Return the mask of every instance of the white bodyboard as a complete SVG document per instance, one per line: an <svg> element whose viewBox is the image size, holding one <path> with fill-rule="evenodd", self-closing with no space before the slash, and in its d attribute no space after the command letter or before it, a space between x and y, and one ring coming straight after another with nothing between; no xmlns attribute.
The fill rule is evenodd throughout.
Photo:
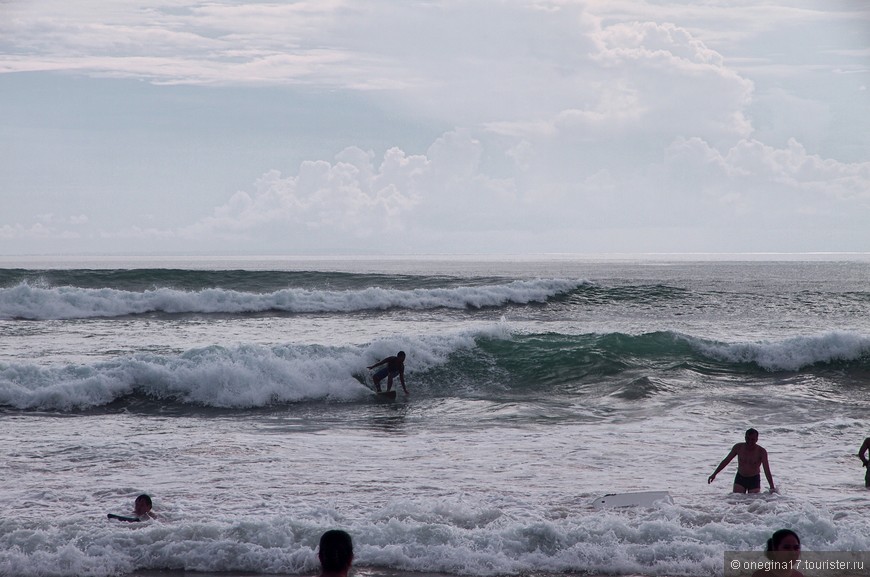
<svg viewBox="0 0 870 577"><path fill-rule="evenodd" d="M594 509L600 509L622 507L652 507L661 502L670 503L674 502L668 491L646 491L641 492L610 494L605 495L597 499L593 503Z"/></svg>

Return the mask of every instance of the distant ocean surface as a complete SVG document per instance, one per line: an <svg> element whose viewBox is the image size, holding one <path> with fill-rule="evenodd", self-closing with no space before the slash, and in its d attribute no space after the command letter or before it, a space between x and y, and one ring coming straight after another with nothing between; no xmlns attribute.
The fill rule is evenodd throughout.
<svg viewBox="0 0 870 577"><path fill-rule="evenodd" d="M722 575L725 550L760 550L774 529L797 530L805 550L870 551L870 499L856 451L870 429L870 269L869 261L712 262L428 259L340 260L225 259L0 261L0 276L0 576L101 576L139 574L312 575L318 571L315 549L322 531L342 527L355 538L357 572L365 575L450 574L473 577L508 575ZM781 494L730 495L736 462L708 486L707 477L749 426L758 429ZM405 350L408 395L383 403L356 379L376 360ZM595 510L591 502L606 493L669 490L674 502L650 508ZM150 493L159 521L129 525L107 520L106 513L129 514L135 496Z"/></svg>

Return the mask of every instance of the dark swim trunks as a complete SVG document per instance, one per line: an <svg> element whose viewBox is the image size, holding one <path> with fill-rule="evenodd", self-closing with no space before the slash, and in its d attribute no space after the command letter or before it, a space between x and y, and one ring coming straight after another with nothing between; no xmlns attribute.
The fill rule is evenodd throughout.
<svg viewBox="0 0 870 577"><path fill-rule="evenodd" d="M394 378L399 375L399 371L390 371L388 367L384 367L378 371L373 375L373 380L377 381L381 380L389 374Z"/></svg>
<svg viewBox="0 0 870 577"><path fill-rule="evenodd" d="M739 472L735 475L734 484L736 485L740 485L748 491L756 489L760 489L761 484L761 480L760 473L750 477L743 476Z"/></svg>

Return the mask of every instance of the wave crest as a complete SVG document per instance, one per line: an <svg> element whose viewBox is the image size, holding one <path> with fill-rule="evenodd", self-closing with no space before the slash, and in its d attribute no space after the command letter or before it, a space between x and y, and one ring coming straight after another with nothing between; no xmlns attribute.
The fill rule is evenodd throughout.
<svg viewBox="0 0 870 577"><path fill-rule="evenodd" d="M188 291L166 288L159 288L138 292L106 288L95 289L72 287L49 288L22 283L10 288L0 289L0 318L37 320L112 317L160 312L171 314L197 313L210 314L218 313L231 314L259 313L270 311L289 313L341 313L398 308L421 310L443 308L473 308L496 307L512 304L541 303L584 285L585 281L561 279L536 279L489 285L446 288L423 288L404 290L374 287L341 291L289 288L263 294L216 288Z"/></svg>
<svg viewBox="0 0 870 577"><path fill-rule="evenodd" d="M797 371L815 365L825 363L858 361L870 356L870 338L850 332L833 332L821 335L794 337L777 342L763 343L714 344L708 343L695 344L698 349L712 358L730 363L752 363L768 371Z"/></svg>

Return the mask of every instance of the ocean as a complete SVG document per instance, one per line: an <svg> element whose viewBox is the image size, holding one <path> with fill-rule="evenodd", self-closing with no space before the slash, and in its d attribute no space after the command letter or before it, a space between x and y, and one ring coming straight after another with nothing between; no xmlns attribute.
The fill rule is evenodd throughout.
<svg viewBox="0 0 870 577"><path fill-rule="evenodd" d="M207 258L1 259L0 278L0 576L316 575L318 538L326 529L343 528L355 538L355 574L375 577L440 574L477 577L520 575L722 576L724 551L758 551L777 528L795 529L806 551L870 551L870 499L856 451L870 431L870 260L631 260L560 258ZM759 430L779 494L731 495L734 462L709 485L706 478L750 426ZM406 350L407 397L401 390L394 402L379 400L358 379L373 362ZM597 510L592 502L607 493L668 490L673 503ZM129 514L138 493L151 494L158 520L134 524L109 521L106 513Z"/></svg>

